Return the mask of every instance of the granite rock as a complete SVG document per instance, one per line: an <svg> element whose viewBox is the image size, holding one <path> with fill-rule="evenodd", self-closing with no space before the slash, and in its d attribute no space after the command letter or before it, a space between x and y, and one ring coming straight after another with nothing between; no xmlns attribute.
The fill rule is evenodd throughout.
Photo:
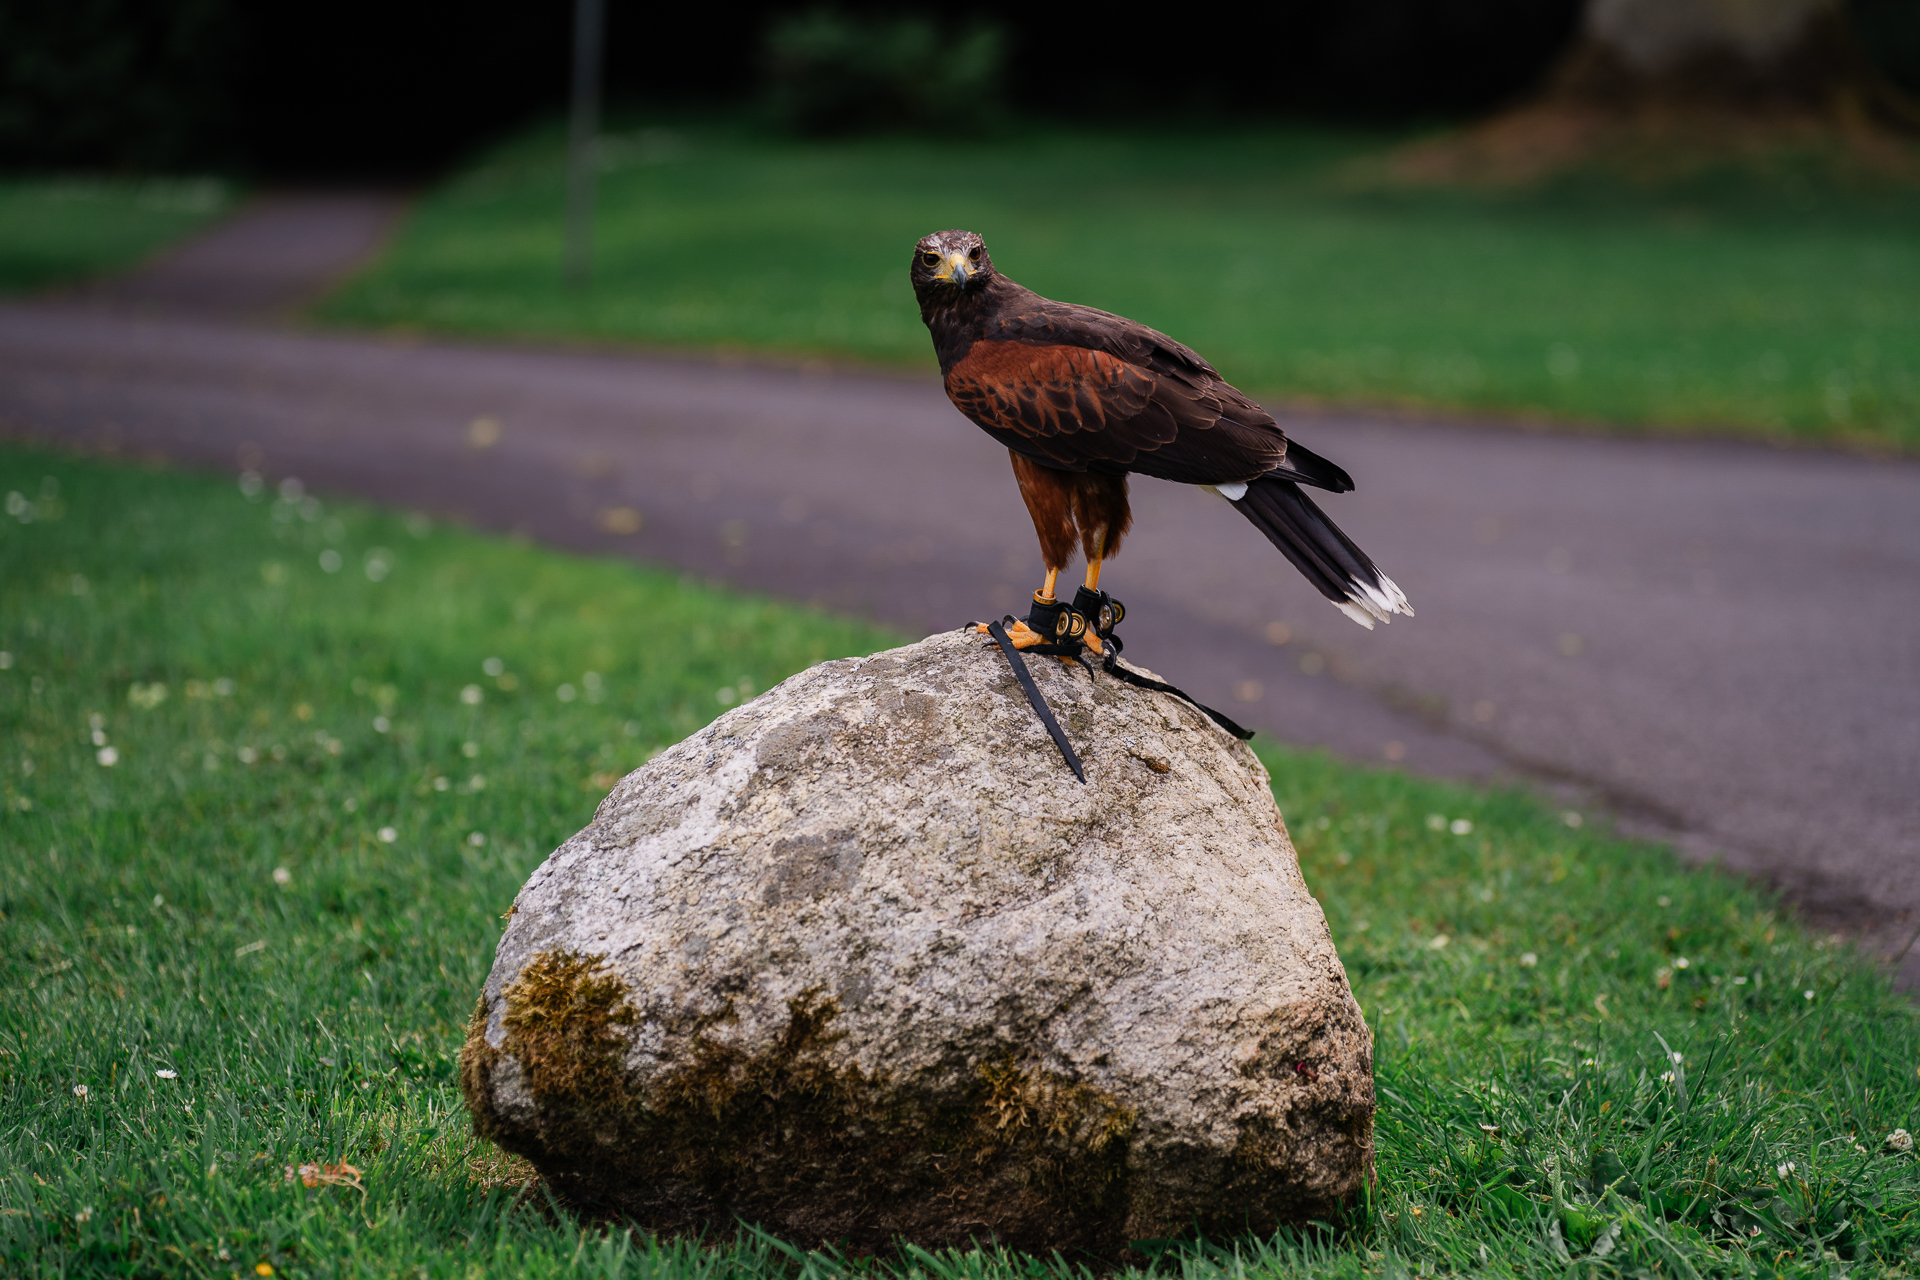
<svg viewBox="0 0 1920 1280"><path fill-rule="evenodd" d="M820 664L734 710L619 782L587 827L553 853L518 894L462 1051L462 1084L479 1132L528 1157L559 1193L665 1225L749 1218L796 1239L943 1244L992 1239L1015 1247L1112 1250L1191 1227L1264 1230L1332 1212L1372 1176L1372 1041L1255 755L1186 703L1051 659L1028 660L1039 686L1085 761L1088 785L1075 781L1024 700L1005 659L978 636L949 632L892 652Z"/></svg>

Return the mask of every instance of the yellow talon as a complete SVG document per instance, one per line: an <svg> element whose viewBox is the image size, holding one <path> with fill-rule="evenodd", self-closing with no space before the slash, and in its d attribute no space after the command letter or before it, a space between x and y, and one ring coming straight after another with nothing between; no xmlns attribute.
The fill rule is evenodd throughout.
<svg viewBox="0 0 1920 1280"><path fill-rule="evenodd" d="M1016 649L1026 649L1046 642L1046 639L1019 620L1004 627L1010 641ZM988 624L976 624L977 631L982 634L990 634Z"/></svg>

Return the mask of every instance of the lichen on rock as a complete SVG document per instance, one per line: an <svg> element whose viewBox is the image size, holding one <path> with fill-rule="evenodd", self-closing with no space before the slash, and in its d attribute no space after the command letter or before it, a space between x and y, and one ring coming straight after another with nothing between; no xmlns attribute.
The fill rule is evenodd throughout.
<svg viewBox="0 0 1920 1280"><path fill-rule="evenodd" d="M620 782L585 829L550 856L519 894L462 1051L462 1084L479 1133L529 1158L559 1193L665 1224L749 1218L798 1238L882 1245L901 1237L932 1245L990 1239L1022 1247L1115 1249L1131 1238L1173 1235L1193 1224L1260 1229L1323 1215L1354 1194L1372 1171L1371 1041L1255 756L1187 704L1052 661L1034 661L1035 678L1087 764L1084 788L1063 767L997 651L952 633L896 651L814 667L723 717Z"/></svg>

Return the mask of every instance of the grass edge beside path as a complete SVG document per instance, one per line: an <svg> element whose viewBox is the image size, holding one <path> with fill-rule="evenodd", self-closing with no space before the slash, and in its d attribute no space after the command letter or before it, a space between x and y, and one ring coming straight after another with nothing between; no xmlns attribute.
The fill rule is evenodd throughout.
<svg viewBox="0 0 1920 1280"><path fill-rule="evenodd" d="M0 298L29 295L132 269L239 208L242 192L233 184L218 178L0 177Z"/></svg>
<svg viewBox="0 0 1920 1280"><path fill-rule="evenodd" d="M1527 191L1398 187L1354 177L1397 138L1292 128L1113 134L1044 129L938 153L909 139L799 144L709 120L616 127L604 169L594 285L569 291L559 281L562 173L557 132L537 128L508 141L422 199L386 257L317 309L326 322L473 336L560 339L930 369L930 350L905 281L905 253L925 230L960 224L983 230L1002 270L1042 293L1128 314L1194 346L1242 388L1275 401L1617 431L1724 436L1907 452L1920 445L1920 188L1842 180L1805 156L1649 187L1583 174Z"/></svg>
<svg viewBox="0 0 1920 1280"><path fill-rule="evenodd" d="M514 891L646 753L810 662L898 642L865 625L683 582L661 571L576 557L298 491L0 445L0 491L21 494L0 534L0 1275L468 1275L797 1276L874 1268L749 1234L711 1250L577 1220L517 1191L523 1168L471 1136L453 1075L461 1034ZM1332 1232L1145 1246L1184 1276L1476 1273L1743 1275L1904 1275L1920 1245L1920 1164L1885 1138L1919 1128L1920 1017L1864 959L1796 925L1770 897L1521 794L1432 782L1265 744L1277 796L1376 1039L1380 1192ZM1051 1264L989 1252L913 1255L882 1272L1014 1280Z"/></svg>

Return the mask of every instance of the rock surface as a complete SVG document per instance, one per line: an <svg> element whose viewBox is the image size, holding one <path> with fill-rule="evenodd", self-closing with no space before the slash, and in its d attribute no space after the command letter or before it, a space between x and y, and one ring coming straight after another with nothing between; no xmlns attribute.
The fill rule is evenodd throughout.
<svg viewBox="0 0 1920 1280"><path fill-rule="evenodd" d="M1185 703L1045 658L1028 665L1087 766L1088 786L1074 780L1026 703L1004 658L977 637L950 632L889 653L821 664L734 710L626 778L519 893L462 1053L462 1084L479 1132L528 1157L560 1193L663 1223L749 1218L795 1238L936 1244L995 1239L1015 1247L1116 1249L1200 1223L1229 1232L1325 1215L1372 1175L1372 1041L1254 754Z"/></svg>

